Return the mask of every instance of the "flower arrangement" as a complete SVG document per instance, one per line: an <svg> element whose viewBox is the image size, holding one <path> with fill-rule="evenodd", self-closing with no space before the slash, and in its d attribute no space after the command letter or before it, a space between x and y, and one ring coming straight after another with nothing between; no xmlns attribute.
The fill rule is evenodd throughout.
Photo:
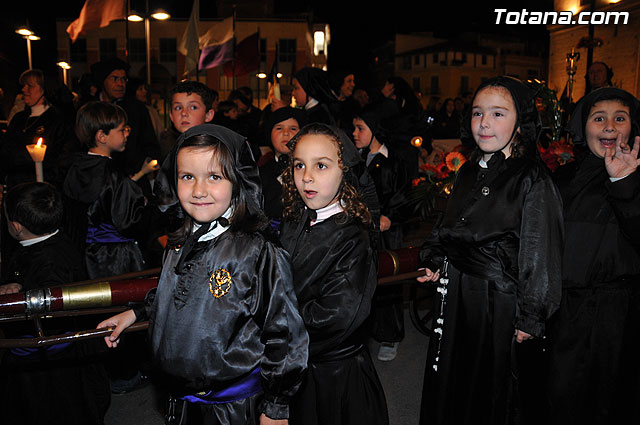
<svg viewBox="0 0 640 425"><path fill-rule="evenodd" d="M561 165L563 165L574 160L573 145L563 138L562 139L550 142L548 148L545 149L542 145L538 144L538 149L543 160L549 169L553 172Z"/></svg>
<svg viewBox="0 0 640 425"><path fill-rule="evenodd" d="M425 219L433 215L438 209L436 205L437 200L445 198L450 194L456 174L467 159L461 152L455 150L446 154L442 153L437 153L432 156L432 161L426 163L420 166L420 172L421 176L412 181L412 188L409 199L415 206L415 211L420 213L423 219Z"/></svg>

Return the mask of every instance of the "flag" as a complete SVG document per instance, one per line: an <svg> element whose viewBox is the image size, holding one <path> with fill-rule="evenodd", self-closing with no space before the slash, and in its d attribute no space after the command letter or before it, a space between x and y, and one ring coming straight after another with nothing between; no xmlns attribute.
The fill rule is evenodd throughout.
<svg viewBox="0 0 640 425"><path fill-rule="evenodd" d="M191 71L197 71L200 53L198 25L199 27L199 0L194 0L190 17L177 49L182 54L185 56L185 68L184 72L188 75Z"/></svg>
<svg viewBox="0 0 640 425"><path fill-rule="evenodd" d="M200 55L199 66L199 70L207 69L216 67L233 59L234 40L233 17L230 17L219 23L214 24L199 40L200 46L202 50Z"/></svg>
<svg viewBox="0 0 640 425"><path fill-rule="evenodd" d="M281 100L280 88L278 75L279 71L279 65L278 67L279 59L279 47L277 41L276 43L275 56L270 73L268 77L269 91L267 96L269 103L274 98L278 100Z"/></svg>
<svg viewBox="0 0 640 425"><path fill-rule="evenodd" d="M234 74L234 61L235 63L235 76L244 75L259 68L260 64L259 39L259 33L256 32L243 40L237 45L233 61L225 63L223 66L224 72L227 77L232 77Z"/></svg>
<svg viewBox="0 0 640 425"><path fill-rule="evenodd" d="M79 17L68 26L66 30L73 43L81 35L85 35L87 31L108 26L111 21L126 18L126 4L125 0L87 0L82 9Z"/></svg>

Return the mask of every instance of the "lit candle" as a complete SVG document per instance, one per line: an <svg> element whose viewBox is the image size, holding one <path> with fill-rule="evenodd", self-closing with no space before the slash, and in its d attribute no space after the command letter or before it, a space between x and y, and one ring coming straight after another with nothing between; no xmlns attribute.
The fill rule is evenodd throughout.
<svg viewBox="0 0 640 425"><path fill-rule="evenodd" d="M31 144L26 146L27 149L32 159L35 163L36 177L37 182L43 182L43 171L42 162L44 158L46 151L47 146L44 144L44 140L41 136L35 144Z"/></svg>

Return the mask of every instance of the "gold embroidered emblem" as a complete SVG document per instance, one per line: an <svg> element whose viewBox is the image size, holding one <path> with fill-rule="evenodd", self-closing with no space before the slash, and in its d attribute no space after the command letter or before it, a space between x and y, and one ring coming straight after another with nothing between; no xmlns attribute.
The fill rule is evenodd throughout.
<svg viewBox="0 0 640 425"><path fill-rule="evenodd" d="M230 273L226 269L220 268L211 274L209 282L209 289L213 296L217 298L220 298L229 292L232 283L232 279Z"/></svg>
<svg viewBox="0 0 640 425"><path fill-rule="evenodd" d="M38 127L37 127L35 131L36 134L38 135L42 135L45 131L45 127L42 125Z"/></svg>

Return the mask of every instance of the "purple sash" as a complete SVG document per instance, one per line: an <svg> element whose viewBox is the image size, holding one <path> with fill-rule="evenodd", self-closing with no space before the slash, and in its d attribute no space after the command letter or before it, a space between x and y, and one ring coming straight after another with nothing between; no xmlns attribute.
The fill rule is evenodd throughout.
<svg viewBox="0 0 640 425"><path fill-rule="evenodd" d="M37 348L33 347L23 347L11 348L10 351L13 355L24 357L30 357L39 352L43 352L44 351L51 354L54 354L64 350L72 344L72 342L68 342L64 343L56 344L50 346L40 347ZM35 336L29 335L22 335L17 338L32 338ZM67 332L64 334L68 334L72 332Z"/></svg>
<svg viewBox="0 0 640 425"><path fill-rule="evenodd" d="M134 240L132 239L123 237L112 224L105 223L101 223L96 227L88 226L87 232L86 243L112 243L129 242Z"/></svg>
<svg viewBox="0 0 640 425"><path fill-rule="evenodd" d="M181 397L181 399L192 403L215 404L227 403L240 400L245 399L263 391L261 381L260 368L256 368L246 377L229 387L216 392L210 391Z"/></svg>

